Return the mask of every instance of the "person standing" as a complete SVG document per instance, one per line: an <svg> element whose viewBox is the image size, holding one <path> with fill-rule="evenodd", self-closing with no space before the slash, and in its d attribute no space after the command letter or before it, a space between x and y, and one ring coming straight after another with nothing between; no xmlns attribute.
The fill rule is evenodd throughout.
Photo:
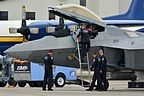
<svg viewBox="0 0 144 96"><path fill-rule="evenodd" d="M78 35L77 36L78 39L80 35L81 37L81 42L80 40L82 47L82 62L84 58L85 57L87 52L89 51L90 47L90 31L86 29L86 25L87 24L83 23L80 30L79 31Z"/></svg>
<svg viewBox="0 0 144 96"><path fill-rule="evenodd" d="M92 66L91 66L89 71L92 71L94 67L94 72L92 82L90 87L88 87L90 88L85 90L90 91L92 91L94 86L95 86L95 84L96 80L100 82L97 82L99 86L99 90L98 88L99 91L102 90L102 83L100 77L99 63L99 58L97 56L96 52L92 52L94 53L92 54L94 59L93 58L93 62Z"/></svg>
<svg viewBox="0 0 144 96"><path fill-rule="evenodd" d="M44 77L42 90L45 91L46 91L46 86L48 80L48 91L53 91L52 87L53 85L53 73L52 69L54 69L55 72L54 62L53 64L52 50L49 50L47 55L43 57L44 62L45 66L44 73Z"/></svg>
<svg viewBox="0 0 144 96"><path fill-rule="evenodd" d="M107 91L107 86L106 88L107 84L106 74L107 70L107 60L105 56L104 55L103 50L99 50L100 60L100 75L102 82L102 83L104 87L104 91Z"/></svg>

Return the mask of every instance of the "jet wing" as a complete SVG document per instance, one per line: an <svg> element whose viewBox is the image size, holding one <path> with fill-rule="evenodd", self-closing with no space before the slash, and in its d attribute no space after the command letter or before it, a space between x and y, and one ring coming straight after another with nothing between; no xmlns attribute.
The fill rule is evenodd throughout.
<svg viewBox="0 0 144 96"><path fill-rule="evenodd" d="M107 47L122 49L131 50L140 50L144 49L144 35L143 33L127 30L121 29L115 26L109 26L105 29L107 33L108 31L108 34L99 35L101 34L99 34L96 39L97 39L97 43L100 43L100 46ZM98 41L99 40L101 41Z"/></svg>
<svg viewBox="0 0 144 96"><path fill-rule="evenodd" d="M126 40L118 39L120 40L116 39L112 41L114 42L110 44L111 43L104 45L101 46L105 47L116 48L120 49L133 50L143 50L144 48L144 39L141 37L135 37L137 38L124 39Z"/></svg>
<svg viewBox="0 0 144 96"><path fill-rule="evenodd" d="M64 18L78 23L89 23L89 24L98 26L99 28L104 29L106 25L104 22L101 22L97 21L85 16L77 14L77 13L70 12L65 10L54 7L49 7L48 11L49 9L49 13L50 12L56 15Z"/></svg>

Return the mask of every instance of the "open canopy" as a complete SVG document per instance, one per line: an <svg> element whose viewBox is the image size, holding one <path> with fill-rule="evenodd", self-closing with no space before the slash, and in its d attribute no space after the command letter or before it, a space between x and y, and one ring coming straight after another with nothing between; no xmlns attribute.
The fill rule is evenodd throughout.
<svg viewBox="0 0 144 96"><path fill-rule="evenodd" d="M83 6L74 5L76 6L69 4L71 5L67 5L63 6L65 5L58 7L49 7L49 12L54 13L54 14L67 19L78 23L88 23L92 25L95 25L101 29L105 29L104 28L106 25L101 18L100 18L95 14L91 11L87 9L82 7ZM87 15L88 14L90 15Z"/></svg>

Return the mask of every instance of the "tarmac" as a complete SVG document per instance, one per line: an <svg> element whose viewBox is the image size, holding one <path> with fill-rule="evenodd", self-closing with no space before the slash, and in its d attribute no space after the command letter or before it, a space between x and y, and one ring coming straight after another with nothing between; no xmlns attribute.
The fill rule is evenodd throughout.
<svg viewBox="0 0 144 96"><path fill-rule="evenodd" d="M128 83L127 82L129 81L125 80L109 80L109 86L110 84L108 91L86 91L86 88L83 87L79 85L67 85L67 84L63 87L61 88L53 87L54 91L42 91L42 88L40 87L35 88L31 87L30 88L28 84L27 86L22 88L17 86L13 88L8 88L8 86L7 86L3 88L1 86L0 91L0 96L144 96L144 88L127 88Z"/></svg>

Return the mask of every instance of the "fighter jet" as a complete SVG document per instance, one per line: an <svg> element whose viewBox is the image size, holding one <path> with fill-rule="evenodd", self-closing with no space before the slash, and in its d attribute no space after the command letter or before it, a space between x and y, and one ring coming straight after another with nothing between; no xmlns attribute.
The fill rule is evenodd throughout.
<svg viewBox="0 0 144 96"><path fill-rule="evenodd" d="M73 8L70 8L70 6L65 6L65 8L55 7L50 7L48 8L49 12L53 13L59 16L78 23L86 23L92 26L92 29L97 31L98 35L93 39L91 39L91 47L89 53L89 57L91 62L92 60L92 55L91 57L92 52L96 51L98 53L98 49L103 49L108 61L108 65L111 66L122 66L126 68L137 70L144 70L144 58L143 60L144 54L144 34L139 32L136 32L118 28L119 27L107 25L102 19L95 14L86 8L79 6L75 7L71 6ZM75 59L69 60L68 58L69 54L73 53L76 48L75 41L73 40L74 34L69 35L71 36L66 36L58 38L59 37L51 36L46 36L41 39L35 40L36 41L25 42L20 44L16 44L16 45L6 50L5 53L13 57L15 57L21 59L26 60L37 63L43 63L43 56L48 53L46 52L49 50L53 50L54 64L56 65L72 67L79 67L79 63L77 59L73 58ZM72 10L74 11L66 10L64 10L68 8L68 9L74 9ZM82 12L79 13L74 10L78 10ZM83 14L85 13L89 14L87 15Z"/></svg>

